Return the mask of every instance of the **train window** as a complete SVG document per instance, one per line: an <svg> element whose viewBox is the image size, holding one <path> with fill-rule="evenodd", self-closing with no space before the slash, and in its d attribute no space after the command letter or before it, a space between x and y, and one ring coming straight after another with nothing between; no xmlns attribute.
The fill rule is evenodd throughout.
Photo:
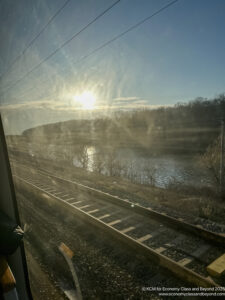
<svg viewBox="0 0 225 300"><path fill-rule="evenodd" d="M58 0L17 1L9 0L0 2L0 37L3 42L0 48L0 109L18 207L24 233L23 239L33 299L159 299L172 296L224 296L225 250L225 124L225 79L224 1L134 0L88 0L84 1Z"/></svg>

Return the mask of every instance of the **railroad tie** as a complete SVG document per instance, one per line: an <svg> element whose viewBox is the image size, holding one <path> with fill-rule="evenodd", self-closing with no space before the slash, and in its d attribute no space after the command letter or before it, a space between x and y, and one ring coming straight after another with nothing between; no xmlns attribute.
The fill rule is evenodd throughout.
<svg viewBox="0 0 225 300"><path fill-rule="evenodd" d="M83 209L91 206L92 205L85 205L81 207L79 207L79 209Z"/></svg>
<svg viewBox="0 0 225 300"><path fill-rule="evenodd" d="M47 192L52 192L57 190L53 190L52 188L45 188L46 193Z"/></svg>
<svg viewBox="0 0 225 300"><path fill-rule="evenodd" d="M53 194L57 196L59 195L63 193L64 192L57 192Z"/></svg>
<svg viewBox="0 0 225 300"><path fill-rule="evenodd" d="M135 229L137 227L131 227L133 226L126 228L120 231L123 233L124 233L124 234L129 232Z"/></svg>
<svg viewBox="0 0 225 300"><path fill-rule="evenodd" d="M189 257L185 257L187 258L184 258L177 262L182 266L185 266L191 262L192 262L193 259Z"/></svg>
<svg viewBox="0 0 225 300"><path fill-rule="evenodd" d="M52 194L56 191L54 190L48 190L47 192L51 194Z"/></svg>
<svg viewBox="0 0 225 300"><path fill-rule="evenodd" d="M104 214L106 215L102 215L102 216L98 218L100 220L110 216L110 214Z"/></svg>
<svg viewBox="0 0 225 300"><path fill-rule="evenodd" d="M155 237L159 235L165 231L166 231L166 228L161 228L157 230L152 232L151 234L148 234L144 236L137 239L137 241L142 243L143 242L149 240L151 238Z"/></svg>
<svg viewBox="0 0 225 300"><path fill-rule="evenodd" d="M79 201L71 203L73 205L75 205L84 201Z"/></svg>
<svg viewBox="0 0 225 300"><path fill-rule="evenodd" d="M99 209L95 209L93 210L86 212L90 214L100 211L99 210Z"/></svg>
<svg viewBox="0 0 225 300"><path fill-rule="evenodd" d="M178 262L180 265L185 266L191 262L196 258L200 258L203 254L209 250L210 246L211 245L205 244L204 244L201 246L196 250L191 253L190 256L185 257L187 258L182 259L179 261Z"/></svg>
<svg viewBox="0 0 225 300"><path fill-rule="evenodd" d="M62 198L67 197L70 196L68 195L70 194L65 194L59 197L64 197Z"/></svg>
<svg viewBox="0 0 225 300"><path fill-rule="evenodd" d="M207 270L210 275L217 277L221 277L225 272L225 254L224 254L218 258L209 265L207 266Z"/></svg>
<svg viewBox="0 0 225 300"><path fill-rule="evenodd" d="M138 239L136 240L141 243L153 237L152 236L151 234L148 234Z"/></svg>
<svg viewBox="0 0 225 300"><path fill-rule="evenodd" d="M66 202L76 199L74 198L67 198L69 199L64 199Z"/></svg>
<svg viewBox="0 0 225 300"><path fill-rule="evenodd" d="M117 224L121 222L121 221L122 220L119 219L115 220L109 223L107 223L107 225L112 226Z"/></svg>
<svg viewBox="0 0 225 300"><path fill-rule="evenodd" d="M154 250L158 253L161 253L167 249L164 247L160 247Z"/></svg>

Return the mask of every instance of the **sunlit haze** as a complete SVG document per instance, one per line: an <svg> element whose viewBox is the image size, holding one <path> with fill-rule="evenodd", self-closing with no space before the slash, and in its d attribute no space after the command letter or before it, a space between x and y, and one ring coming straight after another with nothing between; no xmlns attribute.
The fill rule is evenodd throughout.
<svg viewBox="0 0 225 300"><path fill-rule="evenodd" d="M13 1L9 0L0 3L0 36L4 43L0 49L0 107L5 123L11 124L9 132L19 132L30 127L49 122L54 122L78 118L89 118L91 113L98 114L103 110L109 113L122 110L151 109L160 106L172 106L178 102L186 102L199 97L211 99L224 92L225 80L225 50L224 35L225 21L224 17L225 1L219 0L180 0L159 13L153 15L172 1L164 0L126 0L120 1L108 11L106 10L116 1L106 0L69 1L61 11L62 0ZM151 16L155 15L137 27L132 27ZM52 21L48 23L58 10L61 10Z"/></svg>
<svg viewBox="0 0 225 300"><path fill-rule="evenodd" d="M75 105L78 102L82 107L82 108L87 110L94 109L95 107L96 97L92 92L88 91L85 91L82 93L74 96Z"/></svg>
<svg viewBox="0 0 225 300"><path fill-rule="evenodd" d="M26 300L33 298L24 296L25 288L30 286L34 299L43 300L84 299L177 299L218 296L225 296L225 5L225 0L4 0L0 1L0 116L0 261L10 272L13 289L3 295L3 299ZM0 282L0 298L7 288ZM16 261L27 258L28 271L25 263Z"/></svg>

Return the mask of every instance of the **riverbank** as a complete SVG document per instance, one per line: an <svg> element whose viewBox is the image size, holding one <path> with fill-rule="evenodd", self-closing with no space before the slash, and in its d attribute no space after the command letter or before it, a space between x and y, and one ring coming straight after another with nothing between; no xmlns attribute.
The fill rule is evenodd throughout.
<svg viewBox="0 0 225 300"><path fill-rule="evenodd" d="M225 203L221 201L213 195L204 196L196 195L190 195L190 191L186 193L179 192L168 189L134 183L120 177L112 177L93 172L89 172L81 168L77 168L68 164L66 162L58 164L52 161L42 159L42 160L21 161L21 163L29 168L31 166L37 169L41 169L70 180L79 182L87 186L92 187L122 198L127 199L135 203L138 203L146 207L150 207L160 212L166 213L174 217L183 219L195 225L199 225L209 230L216 232L225 233L225 222L224 218L225 212Z"/></svg>

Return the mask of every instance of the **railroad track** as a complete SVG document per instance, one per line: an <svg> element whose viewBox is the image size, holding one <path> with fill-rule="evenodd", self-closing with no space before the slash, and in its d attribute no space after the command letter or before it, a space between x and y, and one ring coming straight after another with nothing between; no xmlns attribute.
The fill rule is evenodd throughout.
<svg viewBox="0 0 225 300"><path fill-rule="evenodd" d="M126 245L134 249L149 259L154 261L174 274L179 278L193 285L205 287L220 286L224 285L220 279L209 277L206 268L210 263L219 257L224 254L225 236L211 232L165 215L131 202L84 185L74 181L68 180L42 170L38 170L18 165L14 169L14 177L19 180L41 192L59 201L62 205L70 208L89 223L102 228L106 232L114 236Z"/></svg>

